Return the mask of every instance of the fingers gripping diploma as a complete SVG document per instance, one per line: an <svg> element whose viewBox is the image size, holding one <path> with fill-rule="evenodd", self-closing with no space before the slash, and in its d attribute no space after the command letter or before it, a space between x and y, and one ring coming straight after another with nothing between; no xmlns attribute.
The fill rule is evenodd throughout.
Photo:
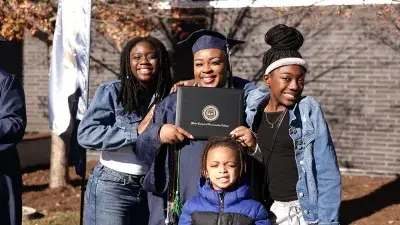
<svg viewBox="0 0 400 225"><path fill-rule="evenodd" d="M160 141L165 144L175 144L183 142L186 138L193 139L195 138L188 132L182 128L178 126L176 126L172 124L164 124L161 128L159 133Z"/></svg>
<svg viewBox="0 0 400 225"><path fill-rule="evenodd" d="M249 128L242 126L235 128L230 134L231 136L241 143L242 146L247 147L252 150L254 150L256 147L256 138L253 133Z"/></svg>

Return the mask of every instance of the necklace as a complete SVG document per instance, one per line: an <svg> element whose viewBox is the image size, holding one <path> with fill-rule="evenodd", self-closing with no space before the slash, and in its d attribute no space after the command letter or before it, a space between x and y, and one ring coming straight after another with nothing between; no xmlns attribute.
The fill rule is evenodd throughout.
<svg viewBox="0 0 400 225"><path fill-rule="evenodd" d="M274 128L274 124L278 122L280 120L286 115L287 109L286 109L283 111L282 112L276 120L272 123L268 120L268 110L267 108L266 117L266 121L270 126L270 128Z"/></svg>

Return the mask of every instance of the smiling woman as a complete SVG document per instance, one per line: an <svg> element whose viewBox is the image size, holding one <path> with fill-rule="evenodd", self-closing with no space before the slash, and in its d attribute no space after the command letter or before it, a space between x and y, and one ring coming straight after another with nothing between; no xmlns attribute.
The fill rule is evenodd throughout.
<svg viewBox="0 0 400 225"><path fill-rule="evenodd" d="M264 82L270 89L270 94L265 95L258 105L256 114L249 120L253 130L257 132L257 142L260 149L253 156L257 158L262 158L265 170L259 179L262 188L261 199L271 211L272 217L272 224L338 224L339 210L341 199L341 180L335 151L327 124L326 124L320 104L313 98L309 96L302 96L305 78L308 67L306 62L298 51L303 43L303 36L297 29L281 24L270 29L265 36L265 42L272 46L265 54L263 60L265 69Z"/></svg>
<svg viewBox="0 0 400 225"><path fill-rule="evenodd" d="M159 66L158 59L156 51L152 45L147 42L143 41L137 44L130 52L131 64L130 63L132 73L136 78L142 86L147 87L156 79L159 71Z"/></svg>
<svg viewBox="0 0 400 225"><path fill-rule="evenodd" d="M100 161L90 173L87 185L85 219L87 225L128 225L132 224L147 225L149 216L146 193L142 187L141 180L148 171L148 166L140 161L133 150L138 134L137 130L140 123L146 122L145 116L155 104L168 95L171 88L171 79L169 59L166 48L159 40L152 37L139 37L128 42L121 53L119 80L105 83L98 88L92 101L78 129L78 141L83 147L101 151Z"/></svg>
<svg viewBox="0 0 400 225"><path fill-rule="evenodd" d="M197 184L199 179L201 156L205 142L204 140L194 139L192 135L180 127L175 125L176 114L177 94L173 93L167 97L155 107L153 118L145 132L141 133L136 144L136 155L151 168L149 172L144 179L144 188L152 193L149 198L151 215L149 224L163 224L179 217L180 205L198 193ZM193 66L197 86L211 88L230 88L243 89L246 97L256 87L248 81L231 75L228 51L236 45L245 42L228 38L217 32L209 30L199 30L189 35L187 39L177 44L190 46L194 57ZM254 151L256 143L253 133L246 126L240 126L230 132L232 136L250 151ZM169 178L176 181L177 185L171 183ZM175 201L172 207L168 202ZM172 157L174 153L178 157ZM205 96L198 96L199 99ZM178 152L172 149L179 149ZM172 188L167 188L169 184Z"/></svg>
<svg viewBox="0 0 400 225"><path fill-rule="evenodd" d="M222 87L225 83L227 79L227 57L224 50L217 49L206 49L198 51L194 55L194 76L196 81L199 86L204 87Z"/></svg>

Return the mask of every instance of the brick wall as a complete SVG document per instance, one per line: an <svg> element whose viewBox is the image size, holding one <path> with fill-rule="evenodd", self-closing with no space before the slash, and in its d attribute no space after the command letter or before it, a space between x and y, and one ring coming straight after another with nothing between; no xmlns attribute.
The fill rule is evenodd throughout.
<svg viewBox="0 0 400 225"><path fill-rule="evenodd" d="M30 132L37 131L48 131L49 129L47 114L48 108L47 104L48 88L49 60L49 51L51 51L47 44L35 38L25 35L23 51L23 66L24 88L26 100L27 118L28 122L26 131Z"/></svg>
<svg viewBox="0 0 400 225"><path fill-rule="evenodd" d="M386 12L388 6L360 6L356 7L326 7L273 9L269 8L249 8L235 28L232 24L236 16L245 9L216 9L213 28L227 35L230 30L236 30L235 37L245 39L247 43L233 51L233 70L236 75L256 81L261 85L260 77L262 69L261 57L268 47L264 42L264 33L276 23L284 23L297 26L305 36L305 42L301 50L303 57L309 61L310 71L307 75L305 94L315 96L321 103L333 137L341 167L346 171L356 174L377 174L391 175L400 173L400 44L399 31L391 24L382 19L382 12ZM27 101L29 131L48 131L47 110L47 89L49 49L45 44L33 38L27 37L24 44L24 83ZM92 34L90 93L90 98L100 83L117 78L114 74L119 69L119 55L100 35ZM392 6L394 13L399 13L399 6Z"/></svg>
<svg viewBox="0 0 400 225"><path fill-rule="evenodd" d="M36 38L32 37L26 35L24 42L23 55L24 53L23 68L24 84L26 99L28 125L26 130L29 131L45 132L49 131L48 114L48 103L47 99L48 91L48 84L51 48L50 46ZM112 80L117 78L119 63L119 53L111 46L107 42L101 35L92 35L90 69L90 90L89 97L92 98L97 88L101 83Z"/></svg>
<svg viewBox="0 0 400 225"><path fill-rule="evenodd" d="M249 10L241 23L235 37L242 38L248 42L235 53L234 71L240 76L257 81L262 85L258 71L262 68L262 55L269 48L264 41L264 36L267 30L278 23L285 23L289 25L297 25L304 35L306 41L300 51L310 65L304 94L316 97L321 103L332 134L341 167L347 172L367 174L400 174L400 168L400 30L395 28L393 24L386 23L380 15L388 6L358 6L357 8L351 7L316 7L304 11L300 8L287 9L283 12L278 12L274 9L261 8ZM232 23L226 19L244 9L227 9L217 11L214 27L226 34L232 29ZM400 6L393 6L394 11L399 13ZM340 15L337 10L343 10Z"/></svg>

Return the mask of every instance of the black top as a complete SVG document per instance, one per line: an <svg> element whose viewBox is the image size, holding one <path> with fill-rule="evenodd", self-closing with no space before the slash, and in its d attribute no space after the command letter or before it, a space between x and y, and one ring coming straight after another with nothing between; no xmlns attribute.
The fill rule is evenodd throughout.
<svg viewBox="0 0 400 225"><path fill-rule="evenodd" d="M286 114L282 122L277 135L274 148L271 155L271 150L274 133L277 127L278 122L274 123L283 112L277 112L265 113L264 111L260 125L257 131L257 142L263 154L264 162L269 165L266 165L268 177L267 181L270 197L274 200L287 202L292 201L297 199L296 186L298 179L298 173L295 158L295 154L293 141L289 135L289 113ZM274 125L272 128L268 122L267 124L266 116L268 116L268 121ZM270 159L268 164L268 159Z"/></svg>

